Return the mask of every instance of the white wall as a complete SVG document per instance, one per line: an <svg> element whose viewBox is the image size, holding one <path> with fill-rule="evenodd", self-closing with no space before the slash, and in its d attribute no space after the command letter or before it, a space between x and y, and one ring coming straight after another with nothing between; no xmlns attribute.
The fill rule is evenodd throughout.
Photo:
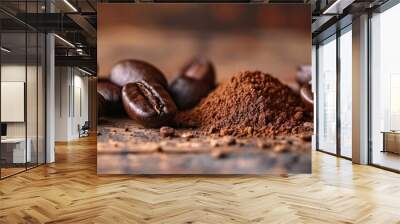
<svg viewBox="0 0 400 224"><path fill-rule="evenodd" d="M1 81L16 81L25 82L26 69L25 65L2 65L1 68ZM10 122L12 123L7 123L7 137L25 137L25 122ZM1 110L5 110L8 108L1 108Z"/></svg>
<svg viewBox="0 0 400 224"><path fill-rule="evenodd" d="M73 84L71 90L73 90L71 98L73 102L71 100L71 106L73 105L71 116L71 133L72 138L79 138L78 125L82 126L88 119L88 79L86 76L82 76L82 72L77 74L77 70L74 70L74 77Z"/></svg>
<svg viewBox="0 0 400 224"><path fill-rule="evenodd" d="M30 74L36 74L36 66L28 66L26 69L25 65L8 65L1 65L1 81L11 81L26 82L25 77L26 79L26 70L29 74L28 78L29 83L28 83L31 88L27 88L27 106L31 107L27 112L36 111L37 101L36 96L36 83L37 81L30 78ZM25 122L7 122L7 133L8 137L25 137ZM35 131L36 136L36 123L37 117L36 113L27 113L27 119L29 123L28 126L28 136L29 138L30 128ZM2 108L2 110L7 110L7 108Z"/></svg>
<svg viewBox="0 0 400 224"><path fill-rule="evenodd" d="M55 87L56 85L55 98L55 141L70 141L79 138L78 125L83 125L85 121L88 121L88 78L75 68L69 67L56 67L56 80Z"/></svg>
<svg viewBox="0 0 400 224"><path fill-rule="evenodd" d="M69 69L66 67L56 67L55 70L55 141L68 141L69 124L68 126L69 108L69 102L68 104L69 99L68 90L70 82Z"/></svg>

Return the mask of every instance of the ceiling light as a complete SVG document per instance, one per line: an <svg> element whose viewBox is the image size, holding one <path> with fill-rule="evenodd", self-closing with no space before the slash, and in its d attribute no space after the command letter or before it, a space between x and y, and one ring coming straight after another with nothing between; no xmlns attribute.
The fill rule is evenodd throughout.
<svg viewBox="0 0 400 224"><path fill-rule="evenodd" d="M85 70L78 67L78 70L90 76L94 75L93 74Z"/></svg>
<svg viewBox="0 0 400 224"><path fill-rule="evenodd" d="M56 34L53 35L58 38L58 39L62 41L66 44L73 48L75 48L75 45L65 39L60 36Z"/></svg>
<svg viewBox="0 0 400 224"><path fill-rule="evenodd" d="M324 10L322 14L326 15L329 14L342 14L344 9L346 8L354 2L356 0L337 0L331 4L328 8Z"/></svg>
<svg viewBox="0 0 400 224"><path fill-rule="evenodd" d="M79 48L77 48L76 51L78 55L84 55L84 53L83 49Z"/></svg>
<svg viewBox="0 0 400 224"><path fill-rule="evenodd" d="M3 51L7 53L10 53L12 51L4 47L1 47L1 49L0 47L1 51Z"/></svg>
<svg viewBox="0 0 400 224"><path fill-rule="evenodd" d="M78 12L78 10L67 0L63 0L65 4L69 6L74 12Z"/></svg>

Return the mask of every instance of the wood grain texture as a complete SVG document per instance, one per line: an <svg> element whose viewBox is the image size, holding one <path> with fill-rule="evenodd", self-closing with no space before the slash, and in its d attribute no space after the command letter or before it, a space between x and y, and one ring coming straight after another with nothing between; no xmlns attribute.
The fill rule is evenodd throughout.
<svg viewBox="0 0 400 224"><path fill-rule="evenodd" d="M202 132L196 129L188 129L180 128L174 129L174 137L162 137L159 129L150 129L141 127L130 119L118 118L120 119L102 118L98 126L99 134L97 138L97 173L102 174L258 174L286 174L311 173L311 142L303 139L299 136L282 136L274 138L245 138L221 137L216 133L211 134ZM188 133L192 138L181 137ZM227 144L227 138L231 140L231 144ZM265 147L258 146L261 141Z"/></svg>
<svg viewBox="0 0 400 224"><path fill-rule="evenodd" d="M313 175L295 175L287 177L267 176L130 176L123 175L115 176L97 176L96 171L96 139L92 137L80 141L57 145L57 163L40 167L10 178L0 181L0 223L211 223L386 223L400 223L400 175L368 166L353 165L351 162L318 152L313 152Z"/></svg>

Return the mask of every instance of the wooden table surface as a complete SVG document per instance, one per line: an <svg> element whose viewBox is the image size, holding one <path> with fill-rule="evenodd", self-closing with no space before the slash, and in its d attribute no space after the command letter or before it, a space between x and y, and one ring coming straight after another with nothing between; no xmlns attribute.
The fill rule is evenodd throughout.
<svg viewBox="0 0 400 224"><path fill-rule="evenodd" d="M146 129L139 126L129 119L111 119L107 118L99 126L97 165L99 174L271 174L294 173L311 173L311 143L299 137L278 137L274 139L256 138L236 139L232 137L221 137L214 135L207 135L196 130L182 129L177 129L174 137L162 138L158 129ZM189 135L194 137L184 137Z"/></svg>

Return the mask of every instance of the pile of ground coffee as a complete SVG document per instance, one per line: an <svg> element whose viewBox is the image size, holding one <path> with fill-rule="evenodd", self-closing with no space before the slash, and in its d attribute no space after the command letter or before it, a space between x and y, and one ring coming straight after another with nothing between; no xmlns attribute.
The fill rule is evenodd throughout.
<svg viewBox="0 0 400 224"><path fill-rule="evenodd" d="M181 112L176 119L178 126L194 126L210 133L219 133L220 136L231 135L241 137L269 137L287 135L308 135L312 133L312 112L307 111L299 95L283 84L277 79L268 74L257 71L254 72L246 71L238 74L219 86L205 98L192 110Z"/></svg>

